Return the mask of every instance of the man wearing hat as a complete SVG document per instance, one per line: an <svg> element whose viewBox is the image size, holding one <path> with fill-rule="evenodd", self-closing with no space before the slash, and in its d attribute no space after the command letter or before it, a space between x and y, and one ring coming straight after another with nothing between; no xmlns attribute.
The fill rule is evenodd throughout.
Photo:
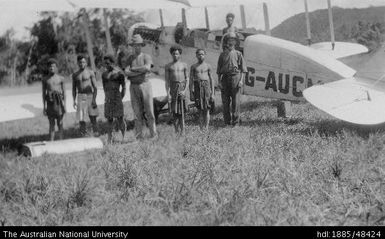
<svg viewBox="0 0 385 239"><path fill-rule="evenodd" d="M131 104L135 115L135 135L137 139L143 138L142 132L147 120L148 125L152 139L157 136L156 129L154 112L152 88L147 76L150 71L152 63L151 56L142 52L142 48L145 44L142 38L139 34L135 34L129 44L133 49L133 54L130 55L127 60L127 65L125 68L125 73L130 83Z"/></svg>
<svg viewBox="0 0 385 239"><path fill-rule="evenodd" d="M235 49L237 38L236 34L234 32L230 32L227 36L228 36L227 45L227 50L222 52L220 56L219 55L217 70L219 87L221 88L221 93L223 105L223 112L225 124L230 125L230 124L235 125L239 124L240 98L241 88L243 84L244 76L247 71L246 63L243 57L241 52ZM231 115L230 112L230 101L231 103Z"/></svg>

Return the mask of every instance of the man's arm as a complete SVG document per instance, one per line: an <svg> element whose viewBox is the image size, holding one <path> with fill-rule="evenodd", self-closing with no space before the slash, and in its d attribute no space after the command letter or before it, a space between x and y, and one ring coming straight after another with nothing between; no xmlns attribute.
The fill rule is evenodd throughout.
<svg viewBox="0 0 385 239"><path fill-rule="evenodd" d="M104 92L106 89L105 85L105 81L106 75L105 77L105 72L103 72L102 75L102 84Z"/></svg>
<svg viewBox="0 0 385 239"><path fill-rule="evenodd" d="M125 72L124 72L127 77L134 77L142 74L144 73L139 72L135 72L128 70L128 69L126 66Z"/></svg>
<svg viewBox="0 0 385 239"><path fill-rule="evenodd" d="M211 90L211 97L213 96L215 88L214 90L214 88L213 79L212 81L211 72L211 67L212 66L208 65L208 69L207 73L209 78L209 82Z"/></svg>
<svg viewBox="0 0 385 239"><path fill-rule="evenodd" d="M169 79L169 68L168 63L165 67L165 86L166 92L168 99L169 103L171 100L169 89L170 87L169 82L170 84Z"/></svg>
<svg viewBox="0 0 385 239"><path fill-rule="evenodd" d="M135 72L131 71L131 64L133 60L133 56L131 55L130 55L127 60L127 64L124 69L124 73L128 78L137 76L143 74L140 72ZM129 78L128 80L130 80Z"/></svg>
<svg viewBox="0 0 385 239"><path fill-rule="evenodd" d="M221 90L222 88L222 75L220 71L221 66L222 68L223 60L223 53L221 53L218 60L217 67L218 82L218 86Z"/></svg>
<svg viewBox="0 0 385 239"><path fill-rule="evenodd" d="M75 74L76 73L72 74L72 90L73 102L73 106L75 110L77 106L76 101L77 89L76 82L76 78Z"/></svg>
<svg viewBox="0 0 385 239"><path fill-rule="evenodd" d="M42 84L42 92L43 108L43 114L46 115L46 81L43 77Z"/></svg>
<svg viewBox="0 0 385 239"><path fill-rule="evenodd" d="M122 90L121 91L121 98L123 99L126 93L126 85L125 78L123 74L124 73L119 73L119 75L121 83Z"/></svg>
<svg viewBox="0 0 385 239"><path fill-rule="evenodd" d="M61 81L61 86L63 94L63 104L64 112L68 111L66 109L66 93L64 79L62 76Z"/></svg>
<svg viewBox="0 0 385 239"><path fill-rule="evenodd" d="M185 95L188 87L189 87L189 77L187 64L185 64L184 71L183 70L184 74L184 77L186 81L186 85L184 91L183 90L183 95Z"/></svg>
<svg viewBox="0 0 385 239"><path fill-rule="evenodd" d="M136 72L145 73L150 72L152 63L152 60L150 56L146 54L143 55L144 59L144 65L142 66L131 67L131 71Z"/></svg>
<svg viewBox="0 0 385 239"><path fill-rule="evenodd" d="M194 83L193 85L194 79L194 73L193 75L194 70L194 66L193 64L190 68L190 78L189 76L190 80L189 85L190 96L190 100L193 101L195 100L194 95Z"/></svg>
<svg viewBox="0 0 385 239"><path fill-rule="evenodd" d="M247 72L247 68L246 63L243 56L241 52L239 52L239 68L241 71L240 75L241 79L240 80L239 87L242 87L244 83L244 79Z"/></svg>
<svg viewBox="0 0 385 239"><path fill-rule="evenodd" d="M97 106L96 101L97 92L96 79L95 74L91 69L90 72L90 76L91 84L93 89L93 93L92 106L95 107Z"/></svg>

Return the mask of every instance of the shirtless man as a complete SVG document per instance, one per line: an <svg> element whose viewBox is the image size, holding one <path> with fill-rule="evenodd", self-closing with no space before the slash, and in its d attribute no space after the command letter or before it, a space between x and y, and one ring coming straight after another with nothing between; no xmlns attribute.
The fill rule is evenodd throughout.
<svg viewBox="0 0 385 239"><path fill-rule="evenodd" d="M123 118L124 114L124 109L122 99L124 98L126 91L126 87L124 74L115 64L115 59L113 55L106 55L103 59L107 69L102 75L103 87L105 94L104 114L108 121L108 143L112 143L113 120L116 118L118 122L122 135L123 141L126 129L126 125Z"/></svg>
<svg viewBox="0 0 385 239"><path fill-rule="evenodd" d="M58 127L60 139L63 139L63 117L66 111L66 100L65 91L64 78L57 74L57 61L51 58L48 62L48 75L43 79L42 84L43 111L44 115L48 116L49 122L49 132L50 140L53 141L55 134L55 119Z"/></svg>
<svg viewBox="0 0 385 239"><path fill-rule="evenodd" d="M227 37L228 35L225 36L225 34L232 32L237 34L238 30L236 26L233 26L233 24L235 16L233 13L229 13L226 15L226 19L227 27L223 28L222 31L222 35L224 36L223 43L223 50L226 50L227 46L227 41L228 37ZM238 43L237 44L238 46Z"/></svg>
<svg viewBox="0 0 385 239"><path fill-rule="evenodd" d="M205 62L205 55L206 53L204 49L199 49L196 51L196 55L198 62L190 67L190 100L194 101L200 113L200 120L201 118L200 128L207 130L209 125L211 104L213 100L214 87L211 75L212 70L211 65Z"/></svg>
<svg viewBox="0 0 385 239"><path fill-rule="evenodd" d="M87 68L87 61L84 55L78 55L77 59L79 70L72 75L72 88L73 102L73 106L77 111L77 119L80 123L80 132L82 136L85 136L87 132L86 128L85 115L88 114L92 125L92 131L91 135L94 135L97 131L97 127L96 118L99 114L96 102L97 91L95 75L94 72Z"/></svg>
<svg viewBox="0 0 385 239"><path fill-rule="evenodd" d="M185 130L184 115L184 111L186 106L185 99L185 95L187 87L189 83L188 71L187 64L180 61L181 56L182 52L182 48L178 45L170 47L170 54L172 55L173 61L165 66L165 83L166 91L168 96L169 106L171 110L173 117L173 121L175 129L177 133L179 132L178 127L180 127L182 136Z"/></svg>

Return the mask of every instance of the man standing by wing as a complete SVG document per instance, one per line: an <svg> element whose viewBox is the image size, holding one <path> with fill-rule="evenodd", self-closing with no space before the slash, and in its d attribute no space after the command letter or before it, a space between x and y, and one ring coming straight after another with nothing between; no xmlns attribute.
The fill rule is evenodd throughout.
<svg viewBox="0 0 385 239"><path fill-rule="evenodd" d="M233 13L229 13L226 15L226 19L227 27L223 28L222 32L222 36L224 37L222 42L223 44L222 48L223 48L224 51L227 45L228 35L225 34L232 32L236 34L237 34L238 30L237 27L233 26L233 24L235 16Z"/></svg>
<svg viewBox="0 0 385 239"><path fill-rule="evenodd" d="M142 52L142 48L145 44L142 38L139 34L135 34L132 39L132 41L129 45L134 49L134 53L127 58L127 65L125 68L125 73L130 83L130 90L131 102L135 117L135 135L137 139L143 139L143 128L146 124L146 119L147 119L149 130L150 130L151 138L155 138L157 135L155 121L153 101L153 95L151 83L149 81L147 75L150 71L152 63L151 56Z"/></svg>
<svg viewBox="0 0 385 239"><path fill-rule="evenodd" d="M54 59L49 59L48 64L48 70L49 72L46 78L43 79L42 84L43 110L44 115L47 115L49 122L49 131L50 141L54 141L55 131L55 120L58 127L60 139L63 139L63 117L66 111L66 107L65 104L66 100L65 91L64 78L57 74L57 61Z"/></svg>
<svg viewBox="0 0 385 239"><path fill-rule="evenodd" d="M87 134L85 118L88 113L92 126L92 135L97 132L97 125L96 118L99 114L96 102L97 91L95 75L93 71L87 68L87 61L85 56L79 55L77 58L79 70L72 75L72 85L73 105L77 112L76 116L78 121L80 122L80 132L83 137Z"/></svg>
<svg viewBox="0 0 385 239"><path fill-rule="evenodd" d="M235 48L237 37L235 33L232 32L228 34L227 46L227 50L223 51L219 57L218 62L217 68L218 80L219 87L221 88L221 94L223 105L223 112L225 124L230 125L230 124L235 125L239 124L240 102L241 86L242 88L245 73L247 73L246 63L241 52L237 51ZM230 112L230 102L231 104L231 115Z"/></svg>
<svg viewBox="0 0 385 239"><path fill-rule="evenodd" d="M120 69L116 67L114 55L108 55L104 56L104 62L107 69L102 75L103 88L105 93L105 97L104 114L108 121L108 143L112 143L113 120L116 118L120 129L122 134L122 139L124 139L126 129L126 125L123 118L124 114L124 109L122 99L124 98L126 90L125 78L123 73Z"/></svg>

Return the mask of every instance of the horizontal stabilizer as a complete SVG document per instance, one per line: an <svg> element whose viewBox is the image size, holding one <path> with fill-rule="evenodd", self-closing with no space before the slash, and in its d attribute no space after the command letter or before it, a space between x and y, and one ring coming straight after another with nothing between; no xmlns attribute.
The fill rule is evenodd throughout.
<svg viewBox="0 0 385 239"><path fill-rule="evenodd" d="M321 85L313 86L304 90L303 95L306 100L318 108L331 115L339 119L356 124L369 125L373 125L380 124L385 122L385 83L381 81L377 81L358 78L350 78Z"/></svg>
<svg viewBox="0 0 385 239"><path fill-rule="evenodd" d="M336 59L340 59L346 57L369 52L366 46L360 44L347 42L335 42L334 48L333 50L332 43L330 42L321 42L310 45L311 48L322 51L323 52Z"/></svg>

